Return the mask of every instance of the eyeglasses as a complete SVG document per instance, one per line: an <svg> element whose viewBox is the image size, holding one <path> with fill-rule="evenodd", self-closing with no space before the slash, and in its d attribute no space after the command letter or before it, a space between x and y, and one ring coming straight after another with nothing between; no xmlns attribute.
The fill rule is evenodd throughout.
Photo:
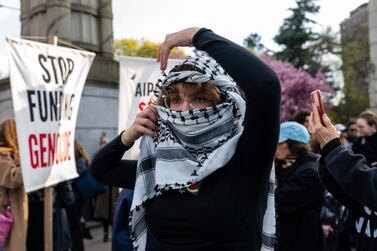
<svg viewBox="0 0 377 251"><path fill-rule="evenodd" d="M212 101L211 101L210 97L206 96L198 96L192 97L186 98L188 97L182 97L178 95L168 95L163 97L164 103L164 104L167 108L174 109L178 109L182 108L185 101L187 101L188 104L191 109L198 109L207 107L213 105Z"/></svg>
<svg viewBox="0 0 377 251"><path fill-rule="evenodd" d="M353 128L349 129L350 132L357 132L357 129Z"/></svg>

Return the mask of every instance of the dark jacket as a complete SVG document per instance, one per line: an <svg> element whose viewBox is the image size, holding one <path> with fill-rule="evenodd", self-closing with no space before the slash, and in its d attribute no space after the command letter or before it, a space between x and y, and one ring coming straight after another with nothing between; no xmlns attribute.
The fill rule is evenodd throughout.
<svg viewBox="0 0 377 251"><path fill-rule="evenodd" d="M323 235L320 217L321 208L323 203L323 199L324 189L321 184L318 175L318 165L317 158L311 155L303 155L298 158L294 164L286 169L282 169L278 163L277 168L277 178L278 184L275 194L277 207L278 241L276 250L283 251L319 251L323 250Z"/></svg>
<svg viewBox="0 0 377 251"><path fill-rule="evenodd" d="M362 155L356 154L340 145L339 139L334 139L325 146L321 152L322 157L320 160L320 177L323 183L335 198L352 210L356 218L355 226L356 228L356 249L359 251L368 251L377 250L377 167L371 168L366 165L365 159Z"/></svg>
<svg viewBox="0 0 377 251"><path fill-rule="evenodd" d="M131 240L128 223L129 223L129 218L128 218L132 202L133 196L133 190L123 189L121 193L119 194L116 205L114 216L113 226L112 231L113 235L112 240L112 251L133 251L133 246L132 248ZM146 251L154 251L158 250L158 245L156 240L150 232L148 232L147 239L147 244Z"/></svg>
<svg viewBox="0 0 377 251"><path fill-rule="evenodd" d="M377 133L367 137L360 137L356 139L353 143L352 147L352 151L356 154L362 154L365 158L368 166L375 165L377 165Z"/></svg>
<svg viewBox="0 0 377 251"><path fill-rule="evenodd" d="M55 188L55 192L56 196L55 198L53 220L54 221L53 228L53 238L54 236L53 249L55 251L64 251L72 248L72 242L70 229L66 211L66 207L71 207L75 202L75 197L74 193L72 189L71 181L66 181L58 184Z"/></svg>

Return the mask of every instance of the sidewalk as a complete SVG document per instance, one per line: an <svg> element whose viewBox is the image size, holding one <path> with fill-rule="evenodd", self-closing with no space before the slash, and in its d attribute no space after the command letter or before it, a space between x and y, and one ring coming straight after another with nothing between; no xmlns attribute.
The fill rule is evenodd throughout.
<svg viewBox="0 0 377 251"><path fill-rule="evenodd" d="M111 236L112 238L111 230L111 226L110 229L110 234L109 238L107 242L103 242L103 232L102 225L98 224L94 224L94 227L93 225L89 223L91 234L93 235L93 239L92 240L88 240L84 239L84 243L85 249L87 251L111 251Z"/></svg>

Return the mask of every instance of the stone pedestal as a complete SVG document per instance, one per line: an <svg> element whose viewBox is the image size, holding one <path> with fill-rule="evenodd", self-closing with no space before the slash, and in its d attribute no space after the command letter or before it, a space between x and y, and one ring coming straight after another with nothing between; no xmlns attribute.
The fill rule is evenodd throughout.
<svg viewBox="0 0 377 251"><path fill-rule="evenodd" d="M21 0L21 13L20 17L22 26L21 31L21 35L27 37L38 37L57 36L61 39L68 42L97 54L88 76L83 92L81 100L77 122L76 138L81 142L91 156L98 149L99 141L102 132L106 132L107 136L111 139L117 135L118 117L118 98L119 64L113 60L112 46L113 42L112 17L111 0ZM14 117L11 93L10 88L9 79L2 79L0 82L0 122L10 117Z"/></svg>

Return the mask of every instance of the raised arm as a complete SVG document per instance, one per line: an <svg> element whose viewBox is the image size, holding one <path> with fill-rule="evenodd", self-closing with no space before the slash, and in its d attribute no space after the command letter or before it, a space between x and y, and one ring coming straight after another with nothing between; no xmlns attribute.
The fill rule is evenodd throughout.
<svg viewBox="0 0 377 251"><path fill-rule="evenodd" d="M276 148L279 133L280 115L280 83L274 71L259 59L244 48L222 37L217 35L210 30L203 28L192 27L175 33L167 35L165 40L161 45L158 52L158 59L162 70L166 69L167 59L171 49L178 46L194 46L198 49L206 52L220 64L244 91L246 96L246 104L245 129L240 142L240 145L245 156L254 157L255 165L263 168L268 165L271 167Z"/></svg>
<svg viewBox="0 0 377 251"><path fill-rule="evenodd" d="M318 162L320 163L319 174L322 184L325 186L326 190L330 192L336 200L340 202L340 203L353 210L360 210L361 206L359 203L354 200L347 194L344 191L330 174L328 170L326 169L323 158Z"/></svg>
<svg viewBox="0 0 377 251"><path fill-rule="evenodd" d="M334 139L325 146L321 153L327 170L342 190L355 201L372 209L377 211L377 167L372 168L366 165L365 158L359 154L354 154L349 150L341 146L339 139Z"/></svg>
<svg viewBox="0 0 377 251"><path fill-rule="evenodd" d="M156 129L157 113L153 107L149 106L137 115L131 127L124 131L116 138L107 145L96 154L90 166L91 172L94 178L104 184L117 187L122 187L130 189L134 189L135 181L136 177L137 161L133 160L121 160L124 153L132 147L133 143L143 135L147 135L153 137L157 135Z"/></svg>
<svg viewBox="0 0 377 251"><path fill-rule="evenodd" d="M309 124L309 130L314 137L318 140L322 148L321 153L321 161L330 175L336 182L339 187L343 190L346 195L356 202L362 205L365 205L377 211L377 168L367 166L365 159L362 155L356 154L342 146L336 128L325 113L322 117L324 125L322 125L318 111L313 104L313 111L310 117Z"/></svg>
<svg viewBox="0 0 377 251"><path fill-rule="evenodd" d="M114 139L99 151L97 152L92 161L89 168L94 178L100 182L107 185L117 187L121 187L130 189L134 188L136 173L137 161L133 160L122 160L122 157L126 151L130 149L132 145L127 146L123 144L121 139L122 133Z"/></svg>
<svg viewBox="0 0 377 251"><path fill-rule="evenodd" d="M243 90L246 97L246 104L245 127L241 140L241 145L246 156L255 156L265 162L258 162L259 166L265 166L265 164L271 164L275 152L279 134L280 114L280 98L281 94L280 83L277 76L273 70L258 58L242 47L218 35L207 29L201 29L195 35L193 39L193 44L197 49L204 50L220 64Z"/></svg>

